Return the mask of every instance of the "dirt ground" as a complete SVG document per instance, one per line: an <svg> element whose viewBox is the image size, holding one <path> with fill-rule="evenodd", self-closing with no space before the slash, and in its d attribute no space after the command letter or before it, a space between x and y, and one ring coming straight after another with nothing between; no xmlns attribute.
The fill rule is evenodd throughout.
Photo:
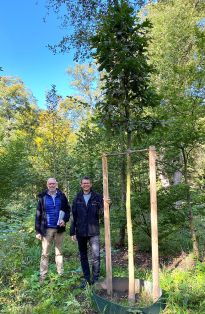
<svg viewBox="0 0 205 314"><path fill-rule="evenodd" d="M171 270L172 269L177 268L184 269L188 269L192 268L195 264L193 257L184 252L181 252L181 253L175 256L176 257L170 256L160 256L159 260L160 268L164 267ZM147 270L152 268L152 260L151 253L142 252L138 251L140 252L135 252L134 258L134 262L135 266ZM127 249L118 249L120 250L115 250L114 254L112 251L112 263L113 267L118 266L119 266L123 268L127 268L128 264L128 258Z"/></svg>

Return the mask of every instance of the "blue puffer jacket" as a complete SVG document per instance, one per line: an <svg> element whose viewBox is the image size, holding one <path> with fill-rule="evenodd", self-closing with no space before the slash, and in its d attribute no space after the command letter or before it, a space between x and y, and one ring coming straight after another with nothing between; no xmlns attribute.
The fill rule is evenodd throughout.
<svg viewBox="0 0 205 314"><path fill-rule="evenodd" d="M42 192L44 193L39 194L39 199L36 211L35 224L35 229L37 234L39 234L39 233L44 236L46 235L46 229L48 228L47 223L47 219L45 205L45 200L47 192L47 191ZM65 212L65 215L63 220L66 222L68 222L70 217L70 206L66 197L64 193L63 193L59 190L57 190L60 196L60 210L61 210ZM65 231L65 227L58 227L58 232L61 232Z"/></svg>
<svg viewBox="0 0 205 314"><path fill-rule="evenodd" d="M91 196L87 204L86 206L86 204L83 195L83 191L79 192L81 193L78 193L73 202L72 206L72 210L73 220L71 224L70 230L70 234L71 236L75 235L80 236L92 236L99 235L100 228L99 227L99 221L100 213L103 213L103 199L101 195L92 191L91 192Z"/></svg>

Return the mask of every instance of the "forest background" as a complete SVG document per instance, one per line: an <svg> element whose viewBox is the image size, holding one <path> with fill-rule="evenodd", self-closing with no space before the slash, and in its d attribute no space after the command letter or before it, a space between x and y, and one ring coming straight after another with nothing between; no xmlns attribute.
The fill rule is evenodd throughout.
<svg viewBox="0 0 205 314"><path fill-rule="evenodd" d="M40 248L35 240L34 223L36 196L44 187L48 177L56 177L60 187L66 194L71 202L79 187L81 176L88 175L93 179L95 190L102 193L102 174L101 157L104 152L121 152L130 149L143 149L155 144L157 152L157 170L159 245L161 260L161 284L169 293L168 305L164 313L205 313L204 289L205 269L203 261L205 253L205 192L205 161L204 157L205 147L205 70L205 35L204 2L194 0L128 1L73 1L49 0L48 9L53 10L59 15L65 28L73 24L73 32L50 48L55 53L69 53L70 46L76 49L76 66L67 70L78 95L63 97L58 93L57 86L52 85L46 96L46 109L38 108L34 98L20 78L0 76L0 191L1 229L0 240L2 251L0 256L1 280L1 302L0 309L2 313L47 313L48 309L50 313L92 313L88 292L81 298L69 288L79 279L79 264L75 245L65 240L66 279L62 281L51 272L50 284L39 290L38 267ZM132 188L132 217L135 254L143 258L150 255L150 211L148 157L145 152L132 156L131 178ZM113 253L124 252L127 242L125 201L126 197L126 159L122 156L109 158L109 187L111 202L111 225ZM136 274L146 278L151 278L150 267L141 268L136 265ZM173 260L185 255L186 269L173 267ZM117 266L113 269L116 274L126 274L127 269ZM197 280L190 280L191 275Z"/></svg>

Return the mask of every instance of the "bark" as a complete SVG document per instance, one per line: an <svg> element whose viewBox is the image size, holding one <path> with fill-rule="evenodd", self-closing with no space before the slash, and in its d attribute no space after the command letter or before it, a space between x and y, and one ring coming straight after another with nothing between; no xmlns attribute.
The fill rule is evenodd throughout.
<svg viewBox="0 0 205 314"><path fill-rule="evenodd" d="M186 152L184 148L182 148L182 152L184 164L184 171L185 183L188 187L187 196L188 216L189 222L189 226L191 235L193 250L193 252L197 259L198 257L199 259L199 247L197 238L196 231L194 223L193 210L192 211L191 201L190 188L188 180L188 158Z"/></svg>

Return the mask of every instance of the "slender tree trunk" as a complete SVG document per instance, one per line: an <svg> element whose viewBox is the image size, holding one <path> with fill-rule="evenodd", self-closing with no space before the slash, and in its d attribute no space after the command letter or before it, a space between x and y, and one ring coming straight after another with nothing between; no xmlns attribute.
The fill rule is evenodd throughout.
<svg viewBox="0 0 205 314"><path fill-rule="evenodd" d="M194 222L193 215L192 207L190 201L190 192L188 191L187 199L189 211L189 221L191 236L192 240L193 250L194 255L198 260L199 256L199 249L196 233Z"/></svg>
<svg viewBox="0 0 205 314"><path fill-rule="evenodd" d="M124 158L123 156L121 171L121 210L125 215L126 209L126 205L125 207L126 199L126 163ZM124 218L121 223L120 229L119 232L119 240L117 244L117 246L122 247L126 246L125 245L125 237L126 225L126 221Z"/></svg>
<svg viewBox="0 0 205 314"><path fill-rule="evenodd" d="M52 120L52 129L53 127L52 134L52 140L53 144L52 142L53 146L52 150L53 160L53 176L56 177L56 146L55 131L55 118L53 115Z"/></svg>
<svg viewBox="0 0 205 314"><path fill-rule="evenodd" d="M127 223L128 244L128 262L129 282L129 288L128 299L131 304L135 301L135 289L134 268L134 264L133 243L132 223L131 212L131 153L130 155L129 150L131 147L131 134L132 133L128 132L127 143L128 143L127 148L128 146L127 161L127 176L126 203Z"/></svg>
<svg viewBox="0 0 205 314"><path fill-rule="evenodd" d="M184 163L184 171L185 183L188 187L187 196L188 216L189 221L189 225L191 236L193 248L193 252L196 257L199 258L199 247L197 239L195 227L194 223L193 212L191 204L190 185L189 187L188 176L188 162L185 150L186 149L182 148L182 151Z"/></svg>

